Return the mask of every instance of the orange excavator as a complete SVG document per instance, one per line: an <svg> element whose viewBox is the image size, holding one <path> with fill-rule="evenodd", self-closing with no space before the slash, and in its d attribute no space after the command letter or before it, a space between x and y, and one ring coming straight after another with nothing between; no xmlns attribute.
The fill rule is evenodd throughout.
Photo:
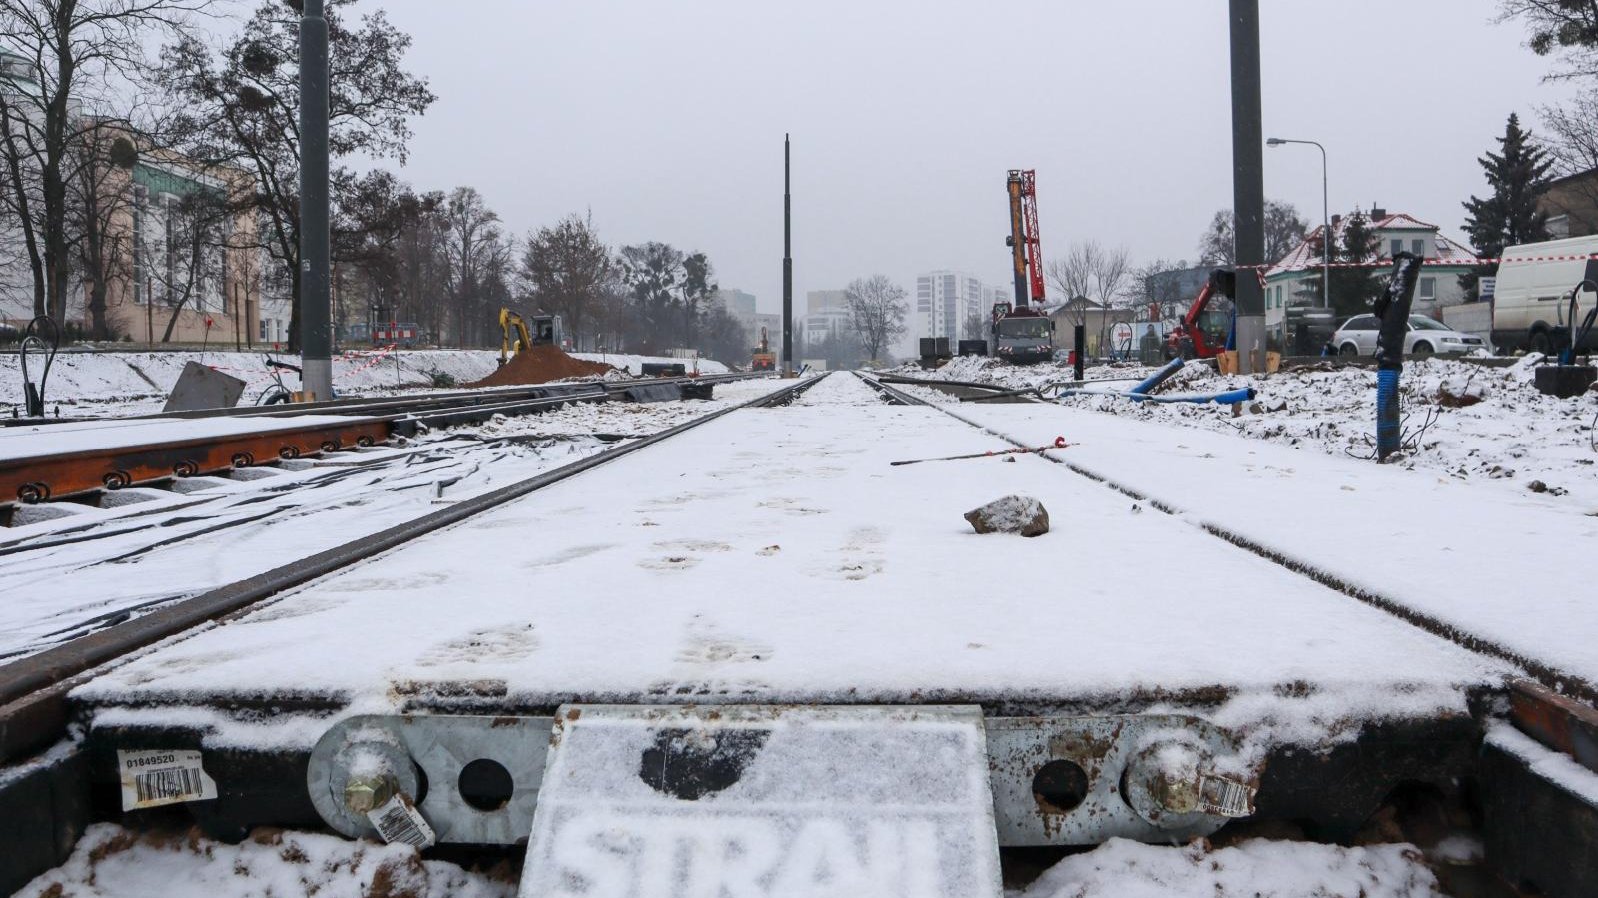
<svg viewBox="0 0 1598 898"><path fill-rule="evenodd" d="M759 344L752 353L751 371L774 371L776 366L776 355L770 351L767 327L762 326L760 330L760 339Z"/></svg>

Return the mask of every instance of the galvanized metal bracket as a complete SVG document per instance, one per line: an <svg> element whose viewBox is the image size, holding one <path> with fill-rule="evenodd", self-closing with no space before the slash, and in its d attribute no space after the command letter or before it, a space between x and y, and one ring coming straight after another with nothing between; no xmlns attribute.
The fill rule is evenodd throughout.
<svg viewBox="0 0 1598 898"><path fill-rule="evenodd" d="M476 716L362 716L344 720L325 733L312 751L306 778L311 799L324 822L351 837L374 837L376 833L361 807L350 807L348 791L353 778L376 773L374 761L386 767L395 780L394 787L411 797L441 843L507 845L523 841L532 827L553 721L550 717Z"/></svg>

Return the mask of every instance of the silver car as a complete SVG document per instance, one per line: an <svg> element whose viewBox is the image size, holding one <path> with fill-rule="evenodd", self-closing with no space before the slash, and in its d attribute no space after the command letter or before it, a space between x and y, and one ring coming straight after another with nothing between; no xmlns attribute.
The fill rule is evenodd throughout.
<svg viewBox="0 0 1598 898"><path fill-rule="evenodd" d="M1433 319L1413 314L1410 318L1404 349L1405 355L1426 356L1436 353L1462 353L1485 347L1485 342L1479 337L1456 331ZM1370 356L1375 355L1381 322L1375 315L1359 315L1348 320L1332 335L1331 344L1338 355L1343 357Z"/></svg>

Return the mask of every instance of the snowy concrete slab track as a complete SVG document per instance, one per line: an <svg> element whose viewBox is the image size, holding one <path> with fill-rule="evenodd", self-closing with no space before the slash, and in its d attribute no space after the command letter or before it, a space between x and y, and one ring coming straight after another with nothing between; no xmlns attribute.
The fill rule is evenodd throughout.
<svg viewBox="0 0 1598 898"><path fill-rule="evenodd" d="M1132 796L1097 806L1171 730L1206 734L1212 746L1234 745L1237 783L1257 787L1262 820L1313 820L1329 838L1346 840L1400 782L1455 783L1473 764L1488 699L1524 672L1518 656L1478 651L1323 581L1312 570L1168 512L1171 504L1108 487L1083 466L1086 425L1053 433L1052 406L982 407L981 414L1011 413L1022 443L1073 442L1047 459L1026 455L894 467L890 462L1004 449L997 424L963 422L927 405L889 405L859 377L833 374L784 408L743 408L385 549L326 569L253 604L68 682L72 714L86 726L85 763L104 784L114 748L203 747L225 794L191 809L204 829L234 839L255 824L344 828L310 799L322 747L374 727L409 725L468 759L502 731L527 746L584 707L671 706L685 714L777 714L797 704L960 706L984 719L999 845L1076 844L1113 835L1152 840L1213 832L1221 818L1166 831L1131 818ZM1038 497L1052 512L1054 531L1036 539L971 534L962 512L1012 492ZM1053 807L1038 787L1051 759L1096 743L1087 810L1111 821L1092 824ZM514 788L538 792L537 768L522 758ZM435 789L465 773L449 765L426 772ZM1152 452L1130 437L1116 436L1127 456ZM459 808L436 820L442 833L462 823ZM1246 475L1224 470L1207 475L1237 487ZM514 808L537 808L535 797L519 791ZM504 833L529 832L521 816Z"/></svg>
<svg viewBox="0 0 1598 898"><path fill-rule="evenodd" d="M993 449L994 439L931 408L886 406L857 378L834 375L787 409L743 411L424 538L410 551L375 558L309 584L266 607L111 670L76 691L87 705L157 708L301 698L373 711L450 705L450 697L492 698L497 707L547 711L566 701L977 702L996 707L1100 709L1165 703L1208 705L1216 719L1240 728L1277 728L1273 738L1313 742L1351 722L1465 712L1468 690L1497 684L1512 671L1320 585L1037 458L969 463L958 471L935 464L889 467L892 460ZM1008 492L1038 496L1056 517L1055 532L1035 540L973 535L959 515ZM1204 571L1203 595L1160 573Z"/></svg>
<svg viewBox="0 0 1598 898"><path fill-rule="evenodd" d="M1598 550L1598 518L1546 497L1492 484L1467 484L1432 474L1308 452L1238 437L1104 415L1048 403L964 404L949 410L961 418L1022 444L1063 434L1074 447L1061 459L1075 470L1141 496L1193 524L1262 553L1467 646L1519 664L1552 687L1598 701L1598 605L1593 604L1594 576L1584 560Z"/></svg>

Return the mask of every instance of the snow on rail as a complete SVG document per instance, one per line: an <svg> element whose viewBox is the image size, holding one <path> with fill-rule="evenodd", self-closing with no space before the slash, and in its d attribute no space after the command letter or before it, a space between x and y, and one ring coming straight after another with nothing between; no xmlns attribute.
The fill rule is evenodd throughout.
<svg viewBox="0 0 1598 898"><path fill-rule="evenodd" d="M440 503L458 501L578 460L607 448L595 435L643 437L782 388L781 380L763 379L716 385L713 400L639 404L619 401L574 404L535 415L493 419L483 424L437 430L402 448L371 449L302 462L303 470L261 467L248 480L229 482L207 477L208 488L181 494L142 490L148 501L109 508L85 508L69 517L0 530L0 561L7 573L0 585L0 663L139 613L266 570L427 513Z"/></svg>
<svg viewBox="0 0 1598 898"><path fill-rule="evenodd" d="M94 704L161 702L193 705L244 697L325 694L367 713L464 692L521 707L553 706L565 700L922 702L960 700L1088 708L1189 699L1225 703L1213 716L1224 725L1255 729L1275 741L1314 741L1366 719L1462 712L1466 688L1500 681L1509 667L1463 650L1033 456L891 467L889 461L994 449L994 439L931 408L882 405L855 377L831 377L789 408L742 411L309 585L249 615L148 654L94 680L75 694ZM1010 492L1036 496L1050 509L1055 531L1037 539L974 535L961 514ZM190 716L180 707L136 714Z"/></svg>
<svg viewBox="0 0 1598 898"><path fill-rule="evenodd" d="M30 459L85 451L108 451L184 441L206 441L246 434L276 432L375 421L372 417L343 415L300 415L280 418L251 417L247 418L151 419L132 420L120 419L39 425L25 425L0 429L0 462Z"/></svg>

